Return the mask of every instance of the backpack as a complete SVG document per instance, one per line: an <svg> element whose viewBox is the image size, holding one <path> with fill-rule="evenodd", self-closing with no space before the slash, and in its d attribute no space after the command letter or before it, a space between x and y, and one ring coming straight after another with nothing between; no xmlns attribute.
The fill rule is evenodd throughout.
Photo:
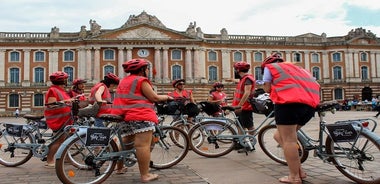
<svg viewBox="0 0 380 184"><path fill-rule="evenodd" d="M256 97L254 97L254 96L249 99L251 106L252 104L253 112L259 114L263 114L266 116L267 116L274 110L274 106L272 101L270 98L268 93L262 93L264 94L260 94ZM270 117L273 117L274 114L272 113Z"/></svg>

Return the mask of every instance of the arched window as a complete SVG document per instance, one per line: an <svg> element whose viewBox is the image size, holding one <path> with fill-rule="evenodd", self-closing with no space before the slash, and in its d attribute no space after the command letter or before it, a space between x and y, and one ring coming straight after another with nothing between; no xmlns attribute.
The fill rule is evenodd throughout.
<svg viewBox="0 0 380 184"><path fill-rule="evenodd" d="M255 52L254 55L254 61L257 62L262 62L263 60L263 54L260 52Z"/></svg>
<svg viewBox="0 0 380 184"><path fill-rule="evenodd" d="M71 67L65 67L64 70L64 72L68 74L69 78L68 76L68 81L69 83L73 82L74 73L74 69Z"/></svg>
<svg viewBox="0 0 380 184"><path fill-rule="evenodd" d="M34 94L33 100L34 102L34 106L36 107L40 107L44 106L44 98L43 94Z"/></svg>
<svg viewBox="0 0 380 184"><path fill-rule="evenodd" d="M261 67L255 67L255 80L263 80L263 77Z"/></svg>
<svg viewBox="0 0 380 184"><path fill-rule="evenodd" d="M44 83L44 68L40 67L38 67L34 69L34 83Z"/></svg>
<svg viewBox="0 0 380 184"><path fill-rule="evenodd" d="M362 80L368 80L369 79L368 76L369 76L368 73L368 67L366 66L362 66L361 69L361 76Z"/></svg>
<svg viewBox="0 0 380 184"><path fill-rule="evenodd" d="M315 63L319 63L320 61L319 56L320 55L316 53L312 53L311 56L311 62Z"/></svg>
<svg viewBox="0 0 380 184"><path fill-rule="evenodd" d="M20 62L20 53L16 51L12 51L10 54L10 62Z"/></svg>
<svg viewBox="0 0 380 184"><path fill-rule="evenodd" d="M242 53L238 51L234 52L234 53L233 57L234 55L234 59L235 63L237 61L242 61L243 60Z"/></svg>
<svg viewBox="0 0 380 184"><path fill-rule="evenodd" d="M106 49L105 51L104 49L104 60L115 60L115 54L114 50L110 49Z"/></svg>
<svg viewBox="0 0 380 184"><path fill-rule="evenodd" d="M35 62L41 62L45 61L45 53L41 51L37 51L36 53L35 51Z"/></svg>
<svg viewBox="0 0 380 184"><path fill-rule="evenodd" d="M19 95L17 94L10 94L9 97L9 107L19 107Z"/></svg>
<svg viewBox="0 0 380 184"><path fill-rule="evenodd" d="M339 66L334 66L333 69L333 79L336 80L341 80L342 78L342 68Z"/></svg>
<svg viewBox="0 0 380 184"><path fill-rule="evenodd" d="M217 81L217 67L215 66L210 66L209 69L209 81Z"/></svg>
<svg viewBox="0 0 380 184"><path fill-rule="evenodd" d="M294 53L293 56L293 61L296 62L301 62L301 54L299 53Z"/></svg>
<svg viewBox="0 0 380 184"><path fill-rule="evenodd" d="M313 77L317 80L320 80L320 71L319 67L313 67L312 69L312 73Z"/></svg>
<svg viewBox="0 0 380 184"><path fill-rule="evenodd" d="M337 52L335 54L334 52L332 56L333 58L333 62L337 62L341 61L341 53Z"/></svg>
<svg viewBox="0 0 380 184"><path fill-rule="evenodd" d="M74 61L74 52L69 50L67 51L65 51L64 54L64 61Z"/></svg>
<svg viewBox="0 0 380 184"><path fill-rule="evenodd" d="M214 51L209 51L208 54L208 60L211 61L217 61L217 53Z"/></svg>
<svg viewBox="0 0 380 184"><path fill-rule="evenodd" d="M181 70L182 72L182 67L179 65L175 65L173 66L172 67L172 80L180 79L183 77L181 77L182 75Z"/></svg>
<svg viewBox="0 0 380 184"><path fill-rule="evenodd" d="M367 57L368 59L367 54L366 52L361 52L360 55L360 61L364 62L367 61L368 61Z"/></svg>
<svg viewBox="0 0 380 184"><path fill-rule="evenodd" d="M20 81L20 77L19 79L20 73L20 69L18 68L10 68L10 83L19 83Z"/></svg>

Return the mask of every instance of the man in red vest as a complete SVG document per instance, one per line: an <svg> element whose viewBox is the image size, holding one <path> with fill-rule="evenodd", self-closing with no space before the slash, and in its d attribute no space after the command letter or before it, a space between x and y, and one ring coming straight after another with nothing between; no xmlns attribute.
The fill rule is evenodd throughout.
<svg viewBox="0 0 380 184"><path fill-rule="evenodd" d="M270 98L274 103L275 119L278 131L274 135L275 140L280 144L284 151L284 153L289 169L289 175L279 179L280 182L287 183L302 183L302 179L306 178L306 174L302 169L299 157L297 141L297 130L307 123L314 115L316 106L319 104L320 95L320 86L308 71L290 62L286 62L281 58L279 54L274 54L264 60L261 66L263 72L264 90L268 93L270 93Z"/></svg>

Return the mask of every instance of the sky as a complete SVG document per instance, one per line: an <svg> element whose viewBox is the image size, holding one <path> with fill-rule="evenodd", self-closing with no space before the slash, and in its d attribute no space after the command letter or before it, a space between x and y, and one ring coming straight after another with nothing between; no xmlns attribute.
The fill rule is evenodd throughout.
<svg viewBox="0 0 380 184"><path fill-rule="evenodd" d="M50 32L51 28L56 26L63 32L79 32L82 25L86 26L88 31L90 19L95 20L104 29L116 29L121 27L128 19L130 15L138 15L145 10L149 15L156 16L167 28L179 31L185 31L191 22L196 22L196 27L200 27L204 34L220 34L221 28L226 28L229 35L295 36L307 33L313 33L319 35L326 33L328 37L347 35L349 31L360 27L370 31L380 38L380 3L376 0L236 0L232 1L212 0L96 0L0 0L0 32Z"/></svg>

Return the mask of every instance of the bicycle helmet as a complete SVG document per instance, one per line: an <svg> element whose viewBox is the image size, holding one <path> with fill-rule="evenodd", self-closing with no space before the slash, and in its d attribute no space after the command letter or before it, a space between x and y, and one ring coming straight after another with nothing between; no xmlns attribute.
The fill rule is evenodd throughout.
<svg viewBox="0 0 380 184"><path fill-rule="evenodd" d="M104 79L107 80L107 79L113 84L119 84L119 77L112 73L108 73L105 77L104 75Z"/></svg>
<svg viewBox="0 0 380 184"><path fill-rule="evenodd" d="M80 84L86 83L87 81L83 79L77 78L79 79L75 79L73 82L73 85L76 86Z"/></svg>
<svg viewBox="0 0 380 184"><path fill-rule="evenodd" d="M185 80L183 79L176 79L178 80L174 80L172 83L172 86L175 87L176 87L179 82L185 82Z"/></svg>
<svg viewBox="0 0 380 184"><path fill-rule="evenodd" d="M246 63L248 62L242 61L238 61L240 62L236 62L234 65L234 69L238 71L245 70L249 70L250 68L250 64Z"/></svg>
<svg viewBox="0 0 380 184"><path fill-rule="evenodd" d="M134 59L127 61L122 64L122 68L123 67L125 72L128 73L132 71L134 71L138 70L143 67L146 66L150 65L149 64L146 60L142 59Z"/></svg>
<svg viewBox="0 0 380 184"><path fill-rule="evenodd" d="M63 82L68 78L68 74L64 72L60 71L59 71L52 73L49 77L51 82Z"/></svg>
<svg viewBox="0 0 380 184"><path fill-rule="evenodd" d="M277 54L274 54L266 58L262 63L261 67L262 71L264 71L265 65L268 64L276 62L283 62L283 60L280 55L276 53Z"/></svg>
<svg viewBox="0 0 380 184"><path fill-rule="evenodd" d="M224 87L224 85L223 84L219 82L215 82L213 85L213 88L220 87Z"/></svg>

